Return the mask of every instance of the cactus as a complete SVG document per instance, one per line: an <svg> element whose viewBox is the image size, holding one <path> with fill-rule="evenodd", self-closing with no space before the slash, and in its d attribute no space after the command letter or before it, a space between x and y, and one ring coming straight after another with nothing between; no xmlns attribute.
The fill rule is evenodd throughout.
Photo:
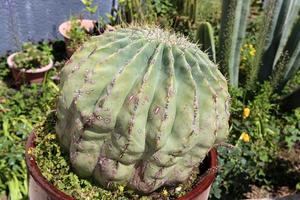
<svg viewBox="0 0 300 200"><path fill-rule="evenodd" d="M284 70L283 76L281 80L278 84L278 90L281 91L289 80L293 77L294 77L300 67L300 21L300 17L298 17L298 19L291 32L287 41L284 51L288 56L289 59Z"/></svg>
<svg viewBox="0 0 300 200"><path fill-rule="evenodd" d="M239 65L240 61L240 52L241 46L245 36L247 18L249 13L250 7L250 0L223 0L222 7L222 15L220 35L220 50L219 54L218 59L222 67L221 69L224 74L228 74L230 82L230 84L234 86L238 86Z"/></svg>
<svg viewBox="0 0 300 200"><path fill-rule="evenodd" d="M209 56L209 58L215 62L216 62L216 57L215 46L213 29L210 23L208 22L201 22L198 27L197 30L195 40L196 41L200 44L200 49L203 51L207 52Z"/></svg>
<svg viewBox="0 0 300 200"><path fill-rule="evenodd" d="M299 37L299 18L300 4L298 0L280 0L276 1L269 1L266 5L264 17L261 26L268 25L262 28L258 34L257 50L258 50L254 65L255 73L256 77L254 76L255 79L251 81L251 85L257 80L262 83L272 75L277 74L283 74L283 76L276 87L278 87L277 91L281 90L285 84L297 71L299 67L299 54L300 56L299 46L300 42ZM283 69L279 67L284 59L289 61L285 63L287 67Z"/></svg>
<svg viewBox="0 0 300 200"><path fill-rule="evenodd" d="M210 149L216 144L224 141L228 132L229 104L230 97L228 93L226 80L218 70L215 64L209 60L208 56L187 40L155 27L130 27L109 32L93 38L82 46L73 56L64 68L61 74L61 92L58 103L56 131L62 148L69 153L71 164L74 170L80 177L92 179L101 186L105 188L110 188L114 185L122 184L138 192L149 193L164 185L170 185L185 181L195 171Z"/></svg>
<svg viewBox="0 0 300 200"><path fill-rule="evenodd" d="M197 14L197 0L185 0L184 3L183 9L184 9L183 13L186 17L187 15L193 24L196 20Z"/></svg>

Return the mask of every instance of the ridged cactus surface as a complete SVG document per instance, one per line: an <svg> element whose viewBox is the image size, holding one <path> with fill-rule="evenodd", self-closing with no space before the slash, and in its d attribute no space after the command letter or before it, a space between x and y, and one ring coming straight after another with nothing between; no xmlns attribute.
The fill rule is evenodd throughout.
<svg viewBox="0 0 300 200"><path fill-rule="evenodd" d="M224 74L228 73L229 82L233 86L238 87L239 79L240 52L246 33L246 29L248 14L249 16L251 0L222 0L222 11L221 24L219 38L219 49L218 62L220 62Z"/></svg>
<svg viewBox="0 0 300 200"><path fill-rule="evenodd" d="M185 181L199 165L213 145L224 140L228 132L229 104L229 97L226 81L212 61L195 45L182 38L157 28L148 28L131 27L111 32L93 38L74 54L64 68L61 75L61 93L58 104L58 121L56 127L60 142L65 151L69 152L72 167L79 176L93 179L103 187L109 187L115 183L125 185L139 192L148 193L164 185L176 184Z"/></svg>

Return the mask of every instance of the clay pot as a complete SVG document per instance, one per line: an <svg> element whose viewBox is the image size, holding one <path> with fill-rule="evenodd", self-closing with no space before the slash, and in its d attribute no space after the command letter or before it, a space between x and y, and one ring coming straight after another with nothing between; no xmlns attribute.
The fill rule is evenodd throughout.
<svg viewBox="0 0 300 200"><path fill-rule="evenodd" d="M76 50L76 49L70 47L70 38L67 33L71 30L71 21L64 21L59 27L59 32L64 38L64 39L66 46L66 52L68 57L71 57L72 55ZM94 27L94 20L82 19L78 19L79 22L80 20L80 26L86 30L88 32L92 32L92 31ZM108 25L106 25L106 30L111 31L115 30L114 29L112 26Z"/></svg>
<svg viewBox="0 0 300 200"><path fill-rule="evenodd" d="M26 163L29 173L29 199L32 200L75 200L74 198L60 191L56 188L43 177L34 159L33 155L28 154L29 149L35 148L35 133L33 132L29 137L26 144L26 151L25 153ZM190 192L176 200L207 200L209 195L210 189L216 175L217 159L217 151L212 148L208 155L204 160L200 167L200 171L206 171L201 177L197 185Z"/></svg>
<svg viewBox="0 0 300 200"><path fill-rule="evenodd" d="M14 80L15 80L15 85L19 86L20 84L25 82L28 83L42 83L44 79L44 77L47 71L48 71L53 67L53 63L52 59L49 59L49 64L45 66L41 66L41 67L35 69L31 69L27 70L18 68L14 62L14 58L18 53L18 52L10 55L7 59L7 63L12 72Z"/></svg>

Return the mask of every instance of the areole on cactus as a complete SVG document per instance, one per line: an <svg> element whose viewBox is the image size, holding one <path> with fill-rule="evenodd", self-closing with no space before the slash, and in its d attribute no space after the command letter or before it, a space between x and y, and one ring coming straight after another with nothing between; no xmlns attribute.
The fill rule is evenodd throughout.
<svg viewBox="0 0 300 200"><path fill-rule="evenodd" d="M121 184L143 193L149 193L164 185L171 185L185 181L193 171L197 169L209 150L216 144L225 140L228 130L229 106L230 97L228 93L226 80L212 61L195 45L185 39L155 27L128 27L93 38L82 46L73 56L63 69L61 76L61 92L58 103L56 130L62 147L69 153L72 166L75 172L81 177L93 179L103 187L108 188L114 184Z"/></svg>

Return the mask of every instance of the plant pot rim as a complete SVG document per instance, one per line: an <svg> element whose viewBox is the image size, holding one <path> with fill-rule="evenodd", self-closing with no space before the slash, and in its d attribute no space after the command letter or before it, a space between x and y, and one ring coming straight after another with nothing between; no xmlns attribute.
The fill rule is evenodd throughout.
<svg viewBox="0 0 300 200"><path fill-rule="evenodd" d="M42 66L38 68L34 69L30 69L26 70L21 68L17 68L15 63L14 62L14 57L21 52L16 52L12 54L7 58L7 63L9 67L9 68L21 71L22 72L35 74L36 73L40 73L45 72L49 70L53 67L53 61L50 57L49 59L49 63L45 66Z"/></svg>
<svg viewBox="0 0 300 200"><path fill-rule="evenodd" d="M59 32L64 38L69 39L71 39L70 38L67 33L69 30L70 32L71 24L71 20L67 20L60 24L58 30ZM85 19L77 19L77 21L80 21L81 25L81 27L85 28L88 31L94 27L94 22L97 20ZM114 27L108 24L106 24L108 30L110 31L114 30Z"/></svg>
<svg viewBox="0 0 300 200"><path fill-rule="evenodd" d="M34 142L36 137L34 130L29 136L26 143L25 156L26 163L29 174L30 174L36 183L52 197L55 199L66 200L75 200L74 198L64 193L56 188L50 183L45 178L40 171L35 160L35 159L32 154L29 153L35 146ZM208 173L204 175L200 178L200 180L192 190L183 196L179 198L176 199L178 200L190 200L196 198L199 194L203 192L211 186L216 176L217 171L215 170L217 167L218 162L217 161L217 150L213 147L209 152L210 158L209 163L211 168L207 169ZM213 169L209 171L208 172L209 169Z"/></svg>

